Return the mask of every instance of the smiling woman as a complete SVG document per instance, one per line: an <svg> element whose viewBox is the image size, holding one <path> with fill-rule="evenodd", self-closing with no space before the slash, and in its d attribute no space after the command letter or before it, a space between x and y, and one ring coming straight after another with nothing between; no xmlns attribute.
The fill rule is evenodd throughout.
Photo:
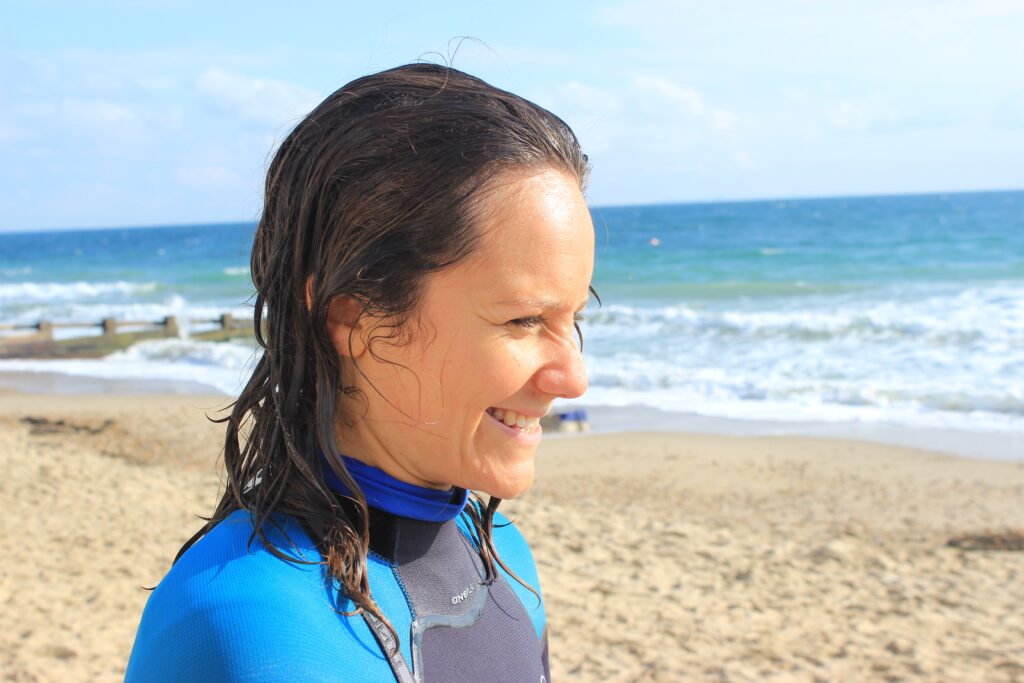
<svg viewBox="0 0 1024 683"><path fill-rule="evenodd" d="M579 309L586 304L593 263L594 243L592 223L576 179L561 171L532 169L506 175L480 199L488 213L476 221L481 236L473 252L459 263L424 280L415 317L415 332L400 344L383 346L376 354L366 353L368 339L379 320L367 320L360 305L342 296L332 303L327 326L337 352L352 359L345 382L369 398L364 409L354 404L347 410L360 418L335 430L348 453L404 480L424 486L447 489L453 484L506 499L521 494L532 482L534 449L540 440L539 418L546 414L553 398L580 396L587 386L575 329Z"/></svg>
<svg viewBox="0 0 1024 683"><path fill-rule="evenodd" d="M539 421L554 399L579 396L586 388L578 323L591 291L595 233L581 192L589 168L573 133L561 120L538 106L454 69L419 63L364 77L339 89L307 116L283 142L268 172L264 209L254 241L251 270L257 291L255 329L264 354L226 421L226 491L208 523L185 545L146 605L128 667L127 681L546 681L549 677L544 609L532 555L519 532L496 511L501 499L520 495L532 485L534 452L542 436Z"/></svg>

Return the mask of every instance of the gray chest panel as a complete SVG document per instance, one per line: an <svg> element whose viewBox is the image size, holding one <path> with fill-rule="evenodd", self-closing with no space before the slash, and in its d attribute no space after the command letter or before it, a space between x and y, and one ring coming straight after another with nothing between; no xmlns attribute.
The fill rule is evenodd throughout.
<svg viewBox="0 0 1024 683"><path fill-rule="evenodd" d="M483 565L475 548L453 521L439 524L389 516L387 520L377 519L372 533L374 550L395 563L395 572L407 595L414 618L411 632L414 675L417 683L437 683L455 681L486 681L490 683L539 683L548 681L546 652L522 603L501 574L489 585L483 583Z"/></svg>

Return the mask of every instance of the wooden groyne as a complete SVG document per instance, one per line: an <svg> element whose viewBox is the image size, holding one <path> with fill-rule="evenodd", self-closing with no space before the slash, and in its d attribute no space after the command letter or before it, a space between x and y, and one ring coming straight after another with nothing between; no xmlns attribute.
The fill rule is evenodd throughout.
<svg viewBox="0 0 1024 683"><path fill-rule="evenodd" d="M39 321L33 324L18 324L0 323L0 333L15 333L0 335L0 359L25 358L97 358L128 347L140 340L180 336L181 321L177 316L169 316L157 321L135 321L106 318L96 323ZM212 319L191 319L187 321L190 327L196 325L218 325L214 329L188 334L189 338L210 341L219 341L231 338L252 336L252 320L239 320L230 314L226 313ZM79 329L100 330L101 334L55 340L54 332L58 329Z"/></svg>

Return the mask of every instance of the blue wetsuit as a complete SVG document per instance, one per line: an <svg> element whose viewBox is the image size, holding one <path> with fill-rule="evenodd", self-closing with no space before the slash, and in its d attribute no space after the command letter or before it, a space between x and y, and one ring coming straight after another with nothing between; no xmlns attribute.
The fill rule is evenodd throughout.
<svg viewBox="0 0 1024 683"><path fill-rule="evenodd" d="M400 657L387 657L369 625L373 620L338 614L354 608L335 582L326 583L323 565L290 563L271 554L257 538L248 546L253 529L250 513L237 510L204 535L175 564L153 592L145 608L127 668L126 683L318 682L410 680L425 683L457 681L540 683L550 679L543 603L502 570L491 585L482 584L483 566L461 511L466 503L466 490L440 491L410 485L348 457L345 462L370 504L371 546L367 564L371 595L398 633ZM520 533L500 513L495 515L493 537L498 553L511 570L540 592L533 556ZM278 515L280 530L265 524L267 536L289 555L316 562L322 559L314 543L296 520ZM327 482L340 491L342 483L329 474Z"/></svg>

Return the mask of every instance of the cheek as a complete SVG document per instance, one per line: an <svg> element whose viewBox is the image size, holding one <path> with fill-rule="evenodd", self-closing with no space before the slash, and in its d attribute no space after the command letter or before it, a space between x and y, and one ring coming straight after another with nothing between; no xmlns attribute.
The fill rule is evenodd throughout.
<svg viewBox="0 0 1024 683"><path fill-rule="evenodd" d="M530 343L522 340L514 340L494 345L484 357L480 358L474 367L475 381L492 399L491 405L497 400L513 395L525 386L538 367L536 356Z"/></svg>
<svg viewBox="0 0 1024 683"><path fill-rule="evenodd" d="M363 371L359 378L368 402L374 406L374 412L378 418L400 423L421 425L439 420L441 407L444 403L441 391L441 380L444 375L443 354L432 354L431 350L411 345L388 346L380 343L374 350L374 356L365 358L359 365Z"/></svg>
<svg viewBox="0 0 1024 683"><path fill-rule="evenodd" d="M471 418L487 408L498 404L522 390L539 367L538 355L529 340L483 340L466 338L454 343L446 354L435 359L435 368L441 367L441 373L433 372L432 377L438 382L431 386L440 387L440 393L434 406L424 405L426 411L436 413L441 412L440 406L446 406L444 422L453 425L457 421Z"/></svg>

